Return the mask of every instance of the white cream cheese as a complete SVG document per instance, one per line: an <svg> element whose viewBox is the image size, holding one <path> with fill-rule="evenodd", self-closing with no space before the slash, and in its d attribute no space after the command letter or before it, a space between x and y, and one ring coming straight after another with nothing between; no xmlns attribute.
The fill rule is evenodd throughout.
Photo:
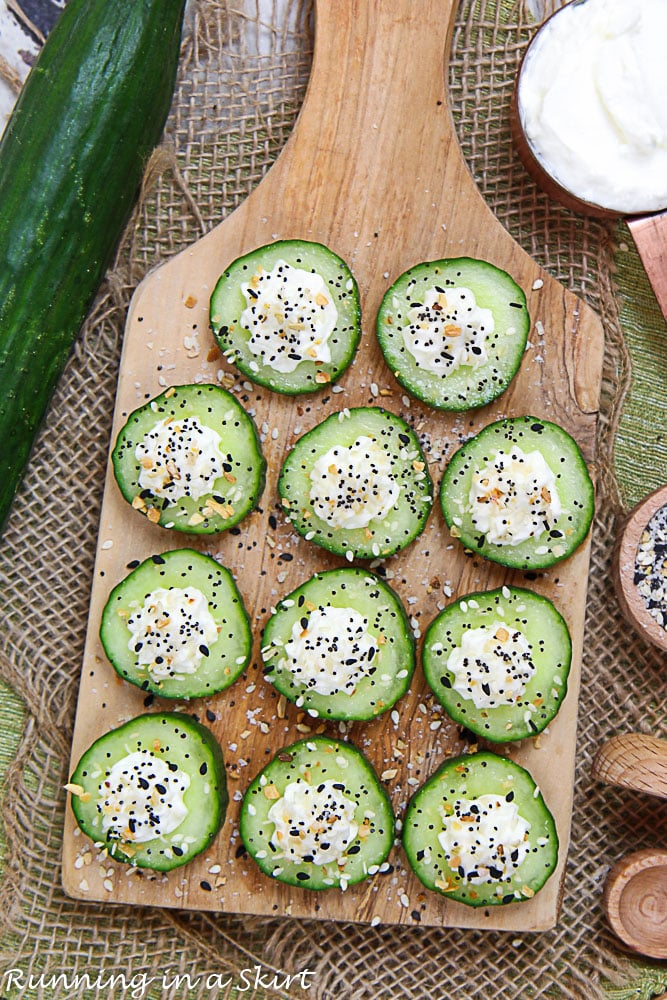
<svg viewBox="0 0 667 1000"><path fill-rule="evenodd" d="M137 607L127 620L127 626L131 634L127 647L135 654L138 667L145 667L154 679L159 680L176 675L182 676L194 673L218 637L218 628L210 612L208 602L203 593L194 587L174 588L169 589L159 588L146 595L143 604Z"/></svg>
<svg viewBox="0 0 667 1000"><path fill-rule="evenodd" d="M383 520L394 507L399 497L400 487L392 476L392 462L390 457L378 443L369 437L361 436L349 447L336 445L315 461L310 474L311 485L310 498L315 514L335 528L353 529L367 527L372 520Z"/></svg>
<svg viewBox="0 0 667 1000"><path fill-rule="evenodd" d="M475 527L486 536L487 542L497 545L517 545L552 528L563 511L556 486L556 478L540 451L525 453L515 445L509 453L497 451L489 465L474 470L468 500L468 511Z"/></svg>
<svg viewBox="0 0 667 1000"><path fill-rule="evenodd" d="M521 631L508 628L507 624L498 620L487 626L464 630L460 646L453 648L447 660L447 669L454 674L453 689L463 697L473 702L478 709L485 709L514 704L523 694L536 669L532 659L532 648L526 637Z"/></svg>
<svg viewBox="0 0 667 1000"><path fill-rule="evenodd" d="M279 663L280 669L288 669L293 675L295 680L317 694L330 695L342 692L352 694L360 680L367 676L379 649L368 630L368 620L353 608L328 606L316 609L302 619L294 623L291 637L284 647L284 656Z"/></svg>
<svg viewBox="0 0 667 1000"><path fill-rule="evenodd" d="M443 290L432 288L427 290L422 304L413 306L408 313L409 324L402 331L406 347L420 368L441 376L446 376L463 366L475 368L488 362L487 337L494 331L494 321L492 311L478 306L473 291L464 287L448 287Z"/></svg>
<svg viewBox="0 0 667 1000"><path fill-rule="evenodd" d="M224 472L221 439L215 430L202 424L196 416L190 416L178 419L169 417L157 423L135 447L135 456L140 465L139 484L142 489L150 489L154 496L177 500L188 497L196 500L212 491L215 482Z"/></svg>
<svg viewBox="0 0 667 1000"><path fill-rule="evenodd" d="M156 838L168 836L178 828L187 816L188 810L184 802L184 795L190 784L189 776L178 768L171 770L167 762L145 749L130 753L116 762L103 782L99 785L97 807L102 816L102 831L114 839L141 844Z"/></svg>
<svg viewBox="0 0 667 1000"><path fill-rule="evenodd" d="M667 207L667 66L663 46L667 33L667 4L660 0L587 0L567 5L546 23L531 43L521 71L518 93L518 111L524 132L535 156L558 182L577 197L622 214L650 212Z"/></svg>
<svg viewBox="0 0 667 1000"><path fill-rule="evenodd" d="M359 828L355 820L355 802L344 795L339 782L325 781L313 786L304 781L296 780L287 784L283 796L273 803L268 813L268 820L275 825L270 839L277 852L274 856L297 862L308 861L318 865L344 862L346 850L355 838Z"/></svg>
<svg viewBox="0 0 667 1000"><path fill-rule="evenodd" d="M444 852L448 865L468 883L478 885L492 881L509 880L525 859L530 849L529 835L530 825L520 814L516 803L498 795L484 795L474 799L459 799L454 802L452 815L442 814L443 829L438 835L438 840Z"/></svg>
<svg viewBox="0 0 667 1000"><path fill-rule="evenodd" d="M241 315L241 325L250 332L249 349L262 363L282 373L291 373L304 361L328 363L331 359L329 340L337 321L338 313L326 282L320 274L294 267L280 259L270 272L259 267L248 283L240 285L247 304Z"/></svg>

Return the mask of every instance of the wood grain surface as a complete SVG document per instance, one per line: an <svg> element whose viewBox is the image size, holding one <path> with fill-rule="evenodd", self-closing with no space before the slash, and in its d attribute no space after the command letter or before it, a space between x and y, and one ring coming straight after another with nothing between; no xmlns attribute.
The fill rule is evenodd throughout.
<svg viewBox="0 0 667 1000"><path fill-rule="evenodd" d="M667 741L642 733L624 733L615 736L604 743L597 752L591 768L593 777L605 783L651 794L667 800Z"/></svg>
<svg viewBox="0 0 667 1000"><path fill-rule="evenodd" d="M391 853L392 870L344 893L300 891L266 879L242 852L237 830L239 800L248 783L278 748L321 728L290 704L282 713L274 689L263 679L257 641L272 604L316 571L342 564L340 560L292 534L277 505L276 478L282 459L296 438L330 413L349 405L378 404L406 417L420 433L437 484L448 459L462 440L498 416L534 414L563 424L578 441L588 462L593 463L603 344L601 325L591 310L541 270L509 236L485 204L460 154L444 84L456 0L342 0L317 5L316 47L310 85L293 134L272 170L242 206L206 237L150 274L135 293L129 314L118 389L113 438L129 412L167 386L196 380L233 382L208 330L208 299L221 270L239 254L280 237L322 241L348 261L360 285L364 319L360 351L336 394L329 387L310 397L284 398L236 379L232 390L255 416L270 470L260 508L238 530L200 544L233 571L249 611L257 639L252 667L228 692L190 707L217 734L226 757L232 799L226 823L209 852L166 877L130 871L99 857L68 814L64 840L63 885L72 896L106 901L272 915L533 930L551 927L557 920L570 828L578 693L589 557L588 543L550 572L526 577L467 555L449 534L436 503L424 534L407 550L383 563L387 578L405 602L418 634L456 596L508 583L529 586L555 600L573 634L574 657L569 694L548 733L505 751L531 770L556 818L561 845L558 871L534 899L502 908L473 910L425 890L410 872L400 846ZM389 283L416 261L463 255L485 258L510 272L527 293L532 319L531 341L516 381L496 404L460 416L438 413L409 400L384 365L373 334L376 310ZM97 635L103 603L132 560L192 542L150 524L122 500L109 471L106 483L72 757L74 762L93 738L144 709L144 694L119 681L104 657ZM418 666L410 692L396 706L397 715L350 727L348 736L367 753L384 780L399 819L411 794L447 756L466 747L461 732L432 701ZM340 735L336 723L325 731ZM156 700L151 708L171 707Z"/></svg>
<svg viewBox="0 0 667 1000"><path fill-rule="evenodd" d="M608 921L615 933L633 950L645 956L660 959L667 959L667 850L646 849L634 852L621 859L613 866L606 880L603 898L603 904Z"/></svg>

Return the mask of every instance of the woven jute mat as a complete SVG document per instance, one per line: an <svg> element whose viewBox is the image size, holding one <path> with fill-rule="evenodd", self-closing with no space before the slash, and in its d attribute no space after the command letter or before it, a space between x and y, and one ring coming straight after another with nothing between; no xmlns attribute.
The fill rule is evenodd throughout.
<svg viewBox="0 0 667 1000"><path fill-rule="evenodd" d="M618 517L632 493L665 470L665 450L654 432L648 444L641 437L645 423L665 420L664 377L629 394L630 418L619 421L630 378L632 343L642 355L646 327L631 308L635 288L651 299L630 249L615 226L574 217L550 203L529 181L510 146L508 116L510 91L519 58L543 6L490 0L461 0L451 67L451 98L464 154L485 196L507 228L534 257L602 314L606 336L606 357L599 439L600 485L589 592L572 837L561 922L553 932L517 935L495 932L367 926L90 905L67 899L60 888L59 859L70 741L82 654L96 533L125 313L133 289L147 269L190 243L229 213L260 180L286 141L304 95L312 51L312 9L307 0L197 0L188 11L180 79L163 146L151 162L138 210L59 386L0 549L1 604L0 677L25 701L26 725L3 792L7 858L0 894L0 920L3 925L0 990L11 997L255 997L309 995L325 1000L405 997L468 1000L515 1000L519 998L649 998L667 988L665 965L631 962L604 923L600 894L609 865L628 850L652 846L667 817L667 804L597 785L590 778L591 759L600 742L618 731L633 730L661 735L665 728L663 658L631 634L618 615L609 580L609 559ZM272 970L310 971L304 994ZM630 334L623 334L619 312L627 317ZM649 322L662 323L648 305Z"/></svg>

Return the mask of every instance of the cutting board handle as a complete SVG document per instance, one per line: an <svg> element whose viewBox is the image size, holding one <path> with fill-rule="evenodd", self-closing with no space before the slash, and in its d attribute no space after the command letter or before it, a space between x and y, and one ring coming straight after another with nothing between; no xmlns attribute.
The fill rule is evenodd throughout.
<svg viewBox="0 0 667 1000"><path fill-rule="evenodd" d="M321 146L327 151L329 139L340 142L341 137L358 135L360 127L376 131L382 138L387 159L410 152L406 168L411 173L415 171L424 144L432 146L447 141L452 126L448 114L445 80L447 63L459 0L345 0L317 0L316 9L315 48L309 86L296 130L297 135L304 126L319 129ZM403 133L403 141L394 146L386 137ZM341 128L341 120L349 119L349 129ZM427 122L430 130L423 135L419 130ZM346 154L353 155L354 149L347 149ZM443 113L434 114L439 107Z"/></svg>

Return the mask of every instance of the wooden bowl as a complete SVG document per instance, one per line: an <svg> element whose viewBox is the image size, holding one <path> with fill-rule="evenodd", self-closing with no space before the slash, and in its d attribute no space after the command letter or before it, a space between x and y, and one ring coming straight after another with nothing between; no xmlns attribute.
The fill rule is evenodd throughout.
<svg viewBox="0 0 667 1000"><path fill-rule="evenodd" d="M605 219L619 218L620 213L583 199L559 183L535 153L524 131L519 111L519 91L522 69L530 54L531 48L537 37L553 18L557 17L563 8L558 8L540 26L531 39L521 59L513 88L510 110L510 120L511 136L519 157L527 171L539 187L555 201L574 212L587 216Z"/></svg>
<svg viewBox="0 0 667 1000"><path fill-rule="evenodd" d="M534 41L551 20L557 17L565 10L565 6L557 9L538 28L523 55L515 80L510 111L510 124L513 143L526 170L541 189L550 197L570 210L582 215L609 220L622 217L622 213L583 199L569 189L561 185L549 171L548 165L542 162L536 154L524 131L519 110L519 90L522 70ZM624 220L633 239L663 314L667 320L667 274L663 263L667 255L667 208L661 211L626 216Z"/></svg>
<svg viewBox="0 0 667 1000"><path fill-rule="evenodd" d="M633 950L645 956L658 959L667 959L667 852L647 849L635 852L621 859L610 871L605 887L603 901L609 924L620 939Z"/></svg>
<svg viewBox="0 0 667 1000"><path fill-rule="evenodd" d="M663 650L667 650L667 632L650 614L642 597L638 592L634 579L637 548L643 532L651 518L659 509L667 504L667 485L659 488L638 504L622 524L612 556L612 576L620 608L625 618L643 637Z"/></svg>

